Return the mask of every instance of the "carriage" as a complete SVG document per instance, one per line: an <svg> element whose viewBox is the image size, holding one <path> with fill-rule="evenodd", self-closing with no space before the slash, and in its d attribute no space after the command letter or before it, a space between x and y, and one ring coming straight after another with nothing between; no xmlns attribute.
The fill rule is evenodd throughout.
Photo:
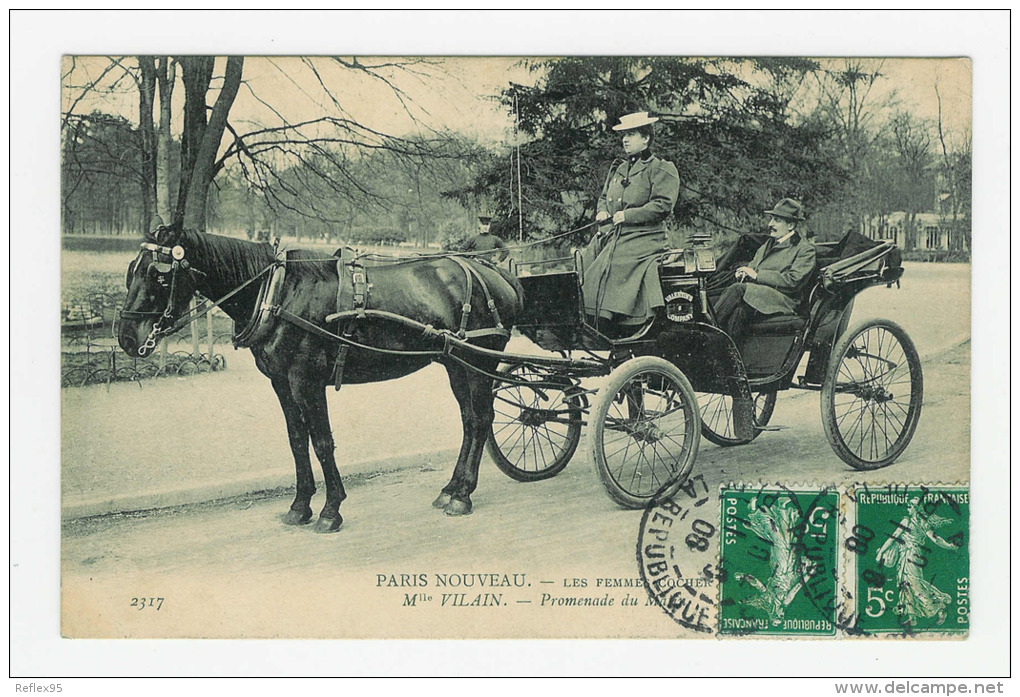
<svg viewBox="0 0 1020 697"><path fill-rule="evenodd" d="M747 263L766 237L746 235L716 262L707 234L692 237L689 247L662 255L657 266L666 306L663 312L621 339L584 316L581 289L585 273L577 254L571 270L518 277L525 291L525 308L515 327L544 350L559 353L561 360L506 359L494 388L495 416L486 449L501 471L518 481L540 481L562 472L580 444L582 427L587 424L589 454L610 497L624 507L641 507L675 492L684 484L694 465L701 435L722 447L748 444L769 427L778 392L791 389L820 391L824 433L838 457L857 470L875 469L892 463L909 444L922 410L923 380L918 354L908 335L895 323L879 318L848 328L856 294L871 286L896 282L903 273L898 249L890 241L876 242L852 232L838 242L816 244L818 268L801 290L797 314L769 316L754 325L740 348L715 323L711 301L734 281L734 269Z"/></svg>
<svg viewBox="0 0 1020 697"><path fill-rule="evenodd" d="M586 319L581 298L584 269L577 254L569 271L520 275L462 255L430 255L410 260L292 250L279 255L272 245L210 235L173 225L152 232L128 270L126 308L120 312L118 343L131 356L146 356L160 341L217 305L235 321L234 345L250 348L260 371L269 377L285 414L297 478L296 496L283 522L297 525L312 521L310 502L316 490L310 462L309 442L323 469L327 497L315 529L334 533L342 524L339 508L346 495L336 463L324 387L395 379L438 361L446 367L461 413L464 439L451 480L433 503L450 515L470 514L483 447L503 472L519 481L538 481L557 475L574 455L587 423L590 455L611 498L624 507L642 507L672 494L686 482L695 462L701 435L723 446L747 444L768 428L778 392L794 388L820 391L825 434L838 456L855 469L871 469L891 464L906 448L918 423L923 395L920 362L912 341L896 323L878 319L847 329L856 295L868 286L899 281L902 271L896 246L851 233L837 243L816 245L817 270L803 289L796 315L769 316L754 327L740 348L716 325L710 300L734 281L733 270L748 261L764 238L746 235L717 262L706 236L694 236L686 248L663 254L657 267L666 305L663 311L623 338ZM546 351L540 355L506 351L512 326ZM210 300L203 311L188 313L188 301L196 292Z"/></svg>

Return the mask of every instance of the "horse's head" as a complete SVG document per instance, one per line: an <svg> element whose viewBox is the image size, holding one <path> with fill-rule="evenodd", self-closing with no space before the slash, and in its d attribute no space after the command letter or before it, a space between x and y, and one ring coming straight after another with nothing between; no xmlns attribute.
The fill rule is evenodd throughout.
<svg viewBox="0 0 1020 697"><path fill-rule="evenodd" d="M134 357L145 357L153 352L160 339L180 329L177 322L188 309L189 300L194 294L204 274L190 266L180 228L162 226L146 236L138 255L130 264L126 275L127 297L120 315L118 338L119 344L124 351Z"/></svg>

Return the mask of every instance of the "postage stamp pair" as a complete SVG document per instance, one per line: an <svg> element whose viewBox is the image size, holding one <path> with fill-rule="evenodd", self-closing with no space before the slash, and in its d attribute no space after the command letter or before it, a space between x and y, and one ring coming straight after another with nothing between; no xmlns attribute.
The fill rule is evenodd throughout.
<svg viewBox="0 0 1020 697"><path fill-rule="evenodd" d="M967 486L889 485L877 488L857 484L841 487L723 486L718 493L719 517L716 521L698 513L715 509L707 505L714 493L692 481L688 489L646 511L639 540L638 559L647 591L665 612L686 628L722 636L848 637L913 635L940 636L965 635L969 628L969 491Z"/></svg>

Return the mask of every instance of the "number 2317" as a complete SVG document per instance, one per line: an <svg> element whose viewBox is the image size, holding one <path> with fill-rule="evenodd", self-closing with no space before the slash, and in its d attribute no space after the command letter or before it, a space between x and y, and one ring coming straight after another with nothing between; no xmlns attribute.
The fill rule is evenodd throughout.
<svg viewBox="0 0 1020 697"><path fill-rule="evenodd" d="M131 599L130 607L136 608L137 610L152 609L159 611L164 601L163 597L137 597Z"/></svg>

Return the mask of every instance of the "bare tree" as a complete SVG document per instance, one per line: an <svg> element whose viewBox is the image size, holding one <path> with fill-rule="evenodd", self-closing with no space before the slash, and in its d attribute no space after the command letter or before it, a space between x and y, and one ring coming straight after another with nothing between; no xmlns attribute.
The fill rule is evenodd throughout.
<svg viewBox="0 0 1020 697"><path fill-rule="evenodd" d="M153 118L156 88L156 67L152 56L139 56L138 61L140 75L138 81L139 103L139 131L142 143L142 174L141 181L144 218L147 225L157 209L156 131Z"/></svg>
<svg viewBox="0 0 1020 697"><path fill-rule="evenodd" d="M876 171L876 146L885 134L883 118L895 103L895 94L880 99L876 96L875 87L883 77L884 60L846 58L838 67L817 71L815 75L818 100L818 114L829 124L844 167L850 178L849 198L842 203L855 227L860 227L875 211L876 206L870 194L878 189L872 184L883 175Z"/></svg>
<svg viewBox="0 0 1020 697"><path fill-rule="evenodd" d="M236 163L250 187L269 207L294 212L312 219L324 220L326 207L318 206L311 192L354 201L362 205L386 206L386 197L366 186L356 175L354 165L368 153L382 151L395 155L399 163L427 173L441 162L470 156L474 150L449 134L430 130L415 118L412 101L397 77L423 80L434 61L429 59L388 59L371 62L355 58L300 59L300 63L265 60L278 69L305 98L315 90L322 116L294 122L284 117L280 93L262 97L243 78L244 58L227 57L221 75L216 74L217 59L211 56L184 56L175 58L138 57L137 68L123 58L112 59L98 77L78 86L70 86L74 65L65 72L65 91L83 91L65 99L70 104L65 119L80 104L85 92L100 93L114 76L125 71L133 76L138 87L140 129L147 169L142 182L147 208L165 221L179 220L189 227L204 228L210 185L228 163ZM344 71L387 86L419 131L415 136L391 135L351 117L325 68ZM169 153L172 148L170 117L174 79L179 71L184 87L180 181L172 211L169 203L174 197ZM252 124L243 132L230 118L231 109L241 88L274 115L274 125ZM159 127L153 125L154 93L159 88ZM312 76L313 82L295 79L295 65ZM302 176L280 176L300 165ZM313 178L319 183L316 187L306 186ZM232 140L225 144L223 134L229 133Z"/></svg>
<svg viewBox="0 0 1020 697"><path fill-rule="evenodd" d="M951 234L949 245L951 249L970 249L970 231L969 215L964 214L969 211L970 185L971 142L969 137L965 137L963 146L959 152L951 153L947 141L947 135L943 120L942 99L937 80L934 86L938 109L937 125L942 157L942 170L944 186L948 189L949 211L940 210L941 218L949 223Z"/></svg>
<svg viewBox="0 0 1020 697"><path fill-rule="evenodd" d="M212 181L220 166L216 159L227 122L227 117L239 89L244 61L243 57L232 56L227 59L223 83L207 121L206 116L207 107L206 98L213 75L214 58L209 56L187 56L179 58L186 92L184 133L182 139L182 178L175 221L181 221L186 227L200 229L205 227L207 194Z"/></svg>

